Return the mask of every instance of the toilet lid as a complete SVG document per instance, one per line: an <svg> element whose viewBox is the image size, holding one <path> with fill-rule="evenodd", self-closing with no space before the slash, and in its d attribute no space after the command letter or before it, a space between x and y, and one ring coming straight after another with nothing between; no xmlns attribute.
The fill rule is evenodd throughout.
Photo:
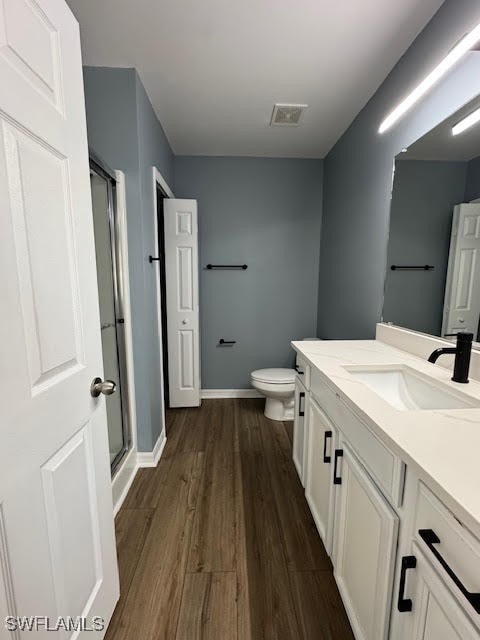
<svg viewBox="0 0 480 640"><path fill-rule="evenodd" d="M260 382L264 382L274 384L280 384L293 383L295 380L295 370L286 368L268 368L254 371L251 374L251 378Z"/></svg>

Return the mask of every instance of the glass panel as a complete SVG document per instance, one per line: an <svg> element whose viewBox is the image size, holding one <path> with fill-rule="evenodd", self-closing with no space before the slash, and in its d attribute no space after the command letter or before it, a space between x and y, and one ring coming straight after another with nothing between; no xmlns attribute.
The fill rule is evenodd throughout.
<svg viewBox="0 0 480 640"><path fill-rule="evenodd" d="M111 465L123 453L124 443L122 413L122 394L117 343L117 326L115 310L114 286L111 235L109 220L109 186L106 179L92 172L91 177L91 184L97 269L104 371L104 379L113 380L117 386L117 391L113 395L106 397L106 402L110 455Z"/></svg>

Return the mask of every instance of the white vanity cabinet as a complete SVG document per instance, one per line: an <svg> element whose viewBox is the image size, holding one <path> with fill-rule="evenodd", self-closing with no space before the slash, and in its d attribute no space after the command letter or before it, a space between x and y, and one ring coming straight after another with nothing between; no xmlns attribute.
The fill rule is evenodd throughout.
<svg viewBox="0 0 480 640"><path fill-rule="evenodd" d="M402 640L407 637L416 640L480 640L480 543L427 487L411 473L406 485L404 533L401 540L395 589L396 596L392 607L391 640Z"/></svg>
<svg viewBox="0 0 480 640"><path fill-rule="evenodd" d="M409 451L408 455L384 425L373 422L373 416L383 415L380 407L371 413L368 403L353 402L353 397L358 398L357 387L349 394L349 387L335 369L329 370L332 355L325 356L325 370L314 364L324 358L316 354L311 358L308 385L303 388L308 407L304 443L304 467L305 495L318 530L333 564L334 574L356 640L480 640L480 538L477 527L470 524L476 536L469 529L469 512L462 523L461 510L441 483L434 483L423 464ZM449 463L456 478L454 447ZM424 442L420 439L420 453L425 456Z"/></svg>
<svg viewBox="0 0 480 640"><path fill-rule="evenodd" d="M307 405L309 401L306 388L297 376L295 383L295 398L293 436L293 460L303 486L305 484L304 475L304 457L306 449L305 445L306 433L306 424L308 420L308 410Z"/></svg>
<svg viewBox="0 0 480 640"><path fill-rule="evenodd" d="M399 519L341 434L333 456L333 480L336 484L334 518L334 542L333 557L334 573L340 592L357 640L386 640L388 635L391 599L397 542Z"/></svg>
<svg viewBox="0 0 480 640"><path fill-rule="evenodd" d="M295 368L297 373L295 383L295 398L294 415L293 438L293 460L303 487L305 484L305 470L306 444L308 437L309 396L310 376L310 366L301 357L297 357Z"/></svg>
<svg viewBox="0 0 480 640"><path fill-rule="evenodd" d="M338 431L320 407L314 398L310 398L308 420L309 429L307 450L305 458L306 462L305 479L305 495L319 533L328 554L331 555L334 507L334 495L335 487L333 483L332 466L333 455L338 439Z"/></svg>
<svg viewBox="0 0 480 640"><path fill-rule="evenodd" d="M416 587L412 595L412 617L411 624L404 627L402 638L414 640L478 640L480 635L459 604L445 585L438 572L434 569L415 543L412 550L415 561L415 579Z"/></svg>
<svg viewBox="0 0 480 640"><path fill-rule="evenodd" d="M305 495L318 530L334 566L334 574L348 615L357 640L387 640L388 636L398 534L399 518L393 507L399 503L404 477L402 463L369 429L347 406L339 396L327 385L319 372L312 368L308 428L308 436L306 456Z"/></svg>

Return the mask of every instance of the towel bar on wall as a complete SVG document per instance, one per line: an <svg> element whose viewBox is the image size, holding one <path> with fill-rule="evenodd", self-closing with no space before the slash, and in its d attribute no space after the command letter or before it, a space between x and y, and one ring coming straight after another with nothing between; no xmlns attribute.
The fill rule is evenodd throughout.
<svg viewBox="0 0 480 640"><path fill-rule="evenodd" d="M232 269L232 270L236 269L245 270L249 267L245 264L241 265L221 265L207 264L206 267L208 270L223 269L227 270Z"/></svg>
<svg viewBox="0 0 480 640"><path fill-rule="evenodd" d="M427 265L392 265L391 268L392 271L399 270L418 270L429 271L434 270L434 266L426 264Z"/></svg>

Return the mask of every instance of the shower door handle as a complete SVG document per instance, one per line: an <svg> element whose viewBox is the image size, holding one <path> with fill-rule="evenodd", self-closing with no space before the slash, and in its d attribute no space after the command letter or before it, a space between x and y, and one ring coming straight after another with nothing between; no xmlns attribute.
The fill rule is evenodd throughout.
<svg viewBox="0 0 480 640"><path fill-rule="evenodd" d="M98 377L93 379L90 389L91 396L95 398L100 396L100 394L107 395L112 395L116 390L116 382L109 380L102 381L102 379Z"/></svg>

